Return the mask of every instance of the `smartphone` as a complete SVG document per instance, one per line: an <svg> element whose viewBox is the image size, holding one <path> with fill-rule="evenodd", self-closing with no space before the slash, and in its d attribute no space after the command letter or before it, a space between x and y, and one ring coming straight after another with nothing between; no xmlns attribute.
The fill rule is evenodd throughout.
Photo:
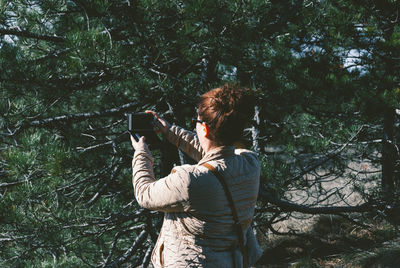
<svg viewBox="0 0 400 268"><path fill-rule="evenodd" d="M149 132L153 132L154 131L152 121L153 123L154 118L152 114L144 113L131 113L127 115L128 131L131 133Z"/></svg>
<svg viewBox="0 0 400 268"><path fill-rule="evenodd" d="M135 133L130 133L133 137L135 140L136 141L138 142L141 137L139 134Z"/></svg>
<svg viewBox="0 0 400 268"><path fill-rule="evenodd" d="M137 142L139 140L141 136L145 136L146 138L146 143L154 145L160 143L160 141L155 133L153 125L154 117L152 114L141 112L137 113L130 113L126 114L127 118L127 123L128 131L134 138Z"/></svg>

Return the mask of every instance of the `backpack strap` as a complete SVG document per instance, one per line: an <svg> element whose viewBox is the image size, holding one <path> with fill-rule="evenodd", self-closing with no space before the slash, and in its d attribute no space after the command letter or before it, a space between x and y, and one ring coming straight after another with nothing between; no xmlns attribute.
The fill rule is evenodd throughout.
<svg viewBox="0 0 400 268"><path fill-rule="evenodd" d="M243 258L243 267L246 268L248 267L247 260L247 254L245 249L244 240L244 235L243 228L239 220L236 208L233 200L232 195L226 182L224 178L221 174L215 167L208 163L203 163L202 165L210 170L219 181L223 187L225 194L231 209L234 221L235 227L238 237L240 246L240 250L242 254Z"/></svg>

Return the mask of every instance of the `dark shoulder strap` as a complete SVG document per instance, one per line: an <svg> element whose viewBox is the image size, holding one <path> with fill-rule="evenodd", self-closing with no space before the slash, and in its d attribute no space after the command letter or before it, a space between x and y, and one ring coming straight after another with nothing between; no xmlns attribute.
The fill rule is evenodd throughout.
<svg viewBox="0 0 400 268"><path fill-rule="evenodd" d="M225 194L230 206L235 224L235 227L237 230L238 237L240 245L240 249L243 257L243 267L247 268L247 254L245 249L244 240L244 235L243 228L239 220L239 219L235 205L233 200L232 195L226 182L223 176L218 171L215 167L208 163L203 163L202 165L209 169L217 178L220 182L223 187Z"/></svg>

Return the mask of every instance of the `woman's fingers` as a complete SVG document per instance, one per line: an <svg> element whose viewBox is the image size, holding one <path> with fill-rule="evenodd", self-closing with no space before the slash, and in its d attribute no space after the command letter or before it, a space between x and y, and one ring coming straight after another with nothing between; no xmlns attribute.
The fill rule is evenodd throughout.
<svg viewBox="0 0 400 268"><path fill-rule="evenodd" d="M137 149L144 146L145 144L145 138L146 137L142 136L137 140L132 136L134 135L130 135L131 142L132 146L134 149L134 150L138 150Z"/></svg>
<svg viewBox="0 0 400 268"><path fill-rule="evenodd" d="M155 112L150 110L146 110L145 112L153 115L157 120L155 121L156 125L156 126L161 132L166 133L168 130L170 126L170 125L167 121L162 118Z"/></svg>

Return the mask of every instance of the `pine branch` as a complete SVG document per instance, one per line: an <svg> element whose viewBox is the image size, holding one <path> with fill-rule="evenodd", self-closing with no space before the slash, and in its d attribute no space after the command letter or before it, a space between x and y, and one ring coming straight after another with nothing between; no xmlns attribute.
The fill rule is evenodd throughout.
<svg viewBox="0 0 400 268"><path fill-rule="evenodd" d="M0 136L14 136L21 131L28 128L33 127L45 127L53 124L69 122L73 121L76 122L83 121L87 119L117 115L121 114L136 107L139 104L135 101L121 106L102 111L89 112L85 113L70 114L58 116L50 118L41 119L28 122L24 122L22 125L15 127L14 131L9 131L9 133L0 133Z"/></svg>
<svg viewBox="0 0 400 268"><path fill-rule="evenodd" d="M6 188L17 185L22 184L26 182L26 180L22 180L22 181L13 182L9 183L0 183L0 188Z"/></svg>
<svg viewBox="0 0 400 268"><path fill-rule="evenodd" d="M89 112L85 113L71 114L59 116L51 118L36 120L29 122L28 122L27 126L30 127L41 126L45 126L50 125L56 123L74 121L82 121L90 118L94 118L103 117L121 114L125 111L129 110L138 105L138 103L136 102L131 102L121 106L106 110L102 111Z"/></svg>
<svg viewBox="0 0 400 268"><path fill-rule="evenodd" d="M58 43L65 42L65 38L57 36L45 35L38 34L29 32L29 31L16 30L12 29L0 29L0 35L11 35L23 37L30 38L47 41Z"/></svg>
<svg viewBox="0 0 400 268"><path fill-rule="evenodd" d="M41 57L33 60L30 62L37 64L39 64L47 60L52 59L56 59L70 52L72 50L69 48L65 49L52 52L47 55Z"/></svg>

